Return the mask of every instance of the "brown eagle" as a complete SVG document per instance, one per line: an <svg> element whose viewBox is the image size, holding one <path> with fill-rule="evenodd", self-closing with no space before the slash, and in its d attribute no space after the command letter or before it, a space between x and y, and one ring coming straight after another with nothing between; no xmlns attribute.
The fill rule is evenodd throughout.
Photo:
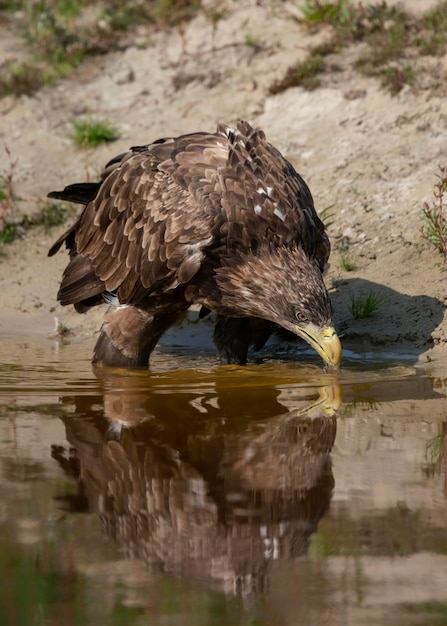
<svg viewBox="0 0 447 626"><path fill-rule="evenodd" d="M230 363L245 364L250 345L261 348L276 325L300 336L318 352L327 364L337 367L341 359L341 344L332 324L332 306L321 274L330 252L330 244L323 224L316 213L309 188L292 166L265 138L264 133L241 120L234 129L219 123L216 133L199 132L160 140L148 145L135 147L111 160L106 166L99 182L73 184L48 196L85 205L75 224L56 241L48 255L56 254L64 241L70 252L70 260L63 274L58 299L62 305L73 304L79 313L104 301L110 303L94 351L93 362L113 366L135 367L147 365L149 356L162 334L182 316L193 303L202 304L201 316L211 311L218 315L213 338L223 359Z"/></svg>

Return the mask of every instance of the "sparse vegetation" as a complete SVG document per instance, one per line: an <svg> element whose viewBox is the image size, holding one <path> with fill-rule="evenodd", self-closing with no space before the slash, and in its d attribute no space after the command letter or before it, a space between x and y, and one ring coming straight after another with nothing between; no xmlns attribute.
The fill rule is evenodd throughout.
<svg viewBox="0 0 447 626"><path fill-rule="evenodd" d="M447 0L442 1L436 7L429 11L423 16L422 23L426 32L422 35L416 38L416 42L422 54L438 55L443 53L447 44Z"/></svg>
<svg viewBox="0 0 447 626"><path fill-rule="evenodd" d="M396 23L398 24L407 16L402 10L388 6L386 2L375 4L354 3L350 0L338 0L332 2L308 1L303 9L304 20L310 25L325 24L331 24L337 32L337 39L346 43L355 40L364 40L374 33L383 32L388 29L392 29Z"/></svg>
<svg viewBox="0 0 447 626"><path fill-rule="evenodd" d="M319 0L308 0L302 9L303 14L306 22L310 25L314 24L329 23L335 26L340 26L350 22L353 9L350 4L349 0L338 0L335 2Z"/></svg>
<svg viewBox="0 0 447 626"><path fill-rule="evenodd" d="M52 202L43 204L34 215L25 215L21 217L8 217L0 230L0 246L11 243L15 240L24 236L29 229L42 226L46 229L66 223L67 218L76 210L70 205L66 205L63 203L56 203Z"/></svg>
<svg viewBox="0 0 447 626"><path fill-rule="evenodd" d="M61 202L43 202L36 213L32 215L17 215L17 198L14 189L14 184L15 170L17 166L18 160L13 158L9 148L5 145L5 150L9 161L8 166L4 171L0 173L0 246L10 243L19 237L24 235L27 230L34 227L41 226L48 228L62 224L66 221L67 217L76 210L69 204Z"/></svg>
<svg viewBox="0 0 447 626"><path fill-rule="evenodd" d="M326 228L328 228L333 224L334 218L334 209L336 205L332 204L325 207L321 210L319 211L319 215L320 219L324 222Z"/></svg>
<svg viewBox="0 0 447 626"><path fill-rule="evenodd" d="M148 7L149 3L145 3L137 0L127 0L125 1L115 0L106 3L103 10L103 16L112 30L117 31L124 31L128 30L134 26L148 21L149 17Z"/></svg>
<svg viewBox="0 0 447 626"><path fill-rule="evenodd" d="M408 64L403 67L397 66L386 66L382 71L382 85L388 89L393 94L398 94L405 85L413 85L415 81L415 72L414 67L410 64Z"/></svg>
<svg viewBox="0 0 447 626"><path fill-rule="evenodd" d="M246 46L252 48L257 51L258 51L262 48L261 43L260 37L257 36L251 33L246 33L244 42Z"/></svg>
<svg viewBox="0 0 447 626"><path fill-rule="evenodd" d="M155 0L151 3L150 16L153 20L161 25L169 25L174 26L180 23L191 19L194 17L201 6L201 0Z"/></svg>
<svg viewBox="0 0 447 626"><path fill-rule="evenodd" d="M117 129L107 121L103 121L91 119L84 118L73 121L74 131L72 137L73 140L78 146L86 148L93 148L104 143L111 142L117 139L119 136Z"/></svg>
<svg viewBox="0 0 447 626"><path fill-rule="evenodd" d="M16 10L20 9L21 5L21 4L20 0L0 0L0 11Z"/></svg>
<svg viewBox="0 0 447 626"><path fill-rule="evenodd" d="M356 269L356 265L354 260L352 256L348 250L345 250L340 253L340 258L341 264L344 270L348 272L354 271Z"/></svg>
<svg viewBox="0 0 447 626"><path fill-rule="evenodd" d="M23 221L24 228L42 226L47 229L56 226L64 224L68 218L77 210L71 203L44 200L41 204L37 212L31 216L26 216Z"/></svg>
<svg viewBox="0 0 447 626"><path fill-rule="evenodd" d="M447 603L440 601L426 601L424 602L405 603L403 607L408 613L407 623L424 623L436 626L442 626L447 623Z"/></svg>
<svg viewBox="0 0 447 626"><path fill-rule="evenodd" d="M7 227L7 222L10 216L13 212L15 208L16 196L14 190L14 182L15 170L17 166L18 160L13 158L8 146L5 145L5 150L8 160L8 165L6 169L0 173L0 234L2 242L4 238L9 239L10 235L6 231L10 231Z"/></svg>
<svg viewBox="0 0 447 626"><path fill-rule="evenodd" d="M13 241L19 236L19 225L13 222L6 221L0 231L0 247Z"/></svg>
<svg viewBox="0 0 447 626"><path fill-rule="evenodd" d="M8 95L30 95L40 88L45 83L46 79L45 72L41 66L29 61L13 61L2 66L2 74L0 78L0 97Z"/></svg>
<svg viewBox="0 0 447 626"><path fill-rule="evenodd" d="M23 12L23 22L24 36L27 41L34 60L45 66L44 74L46 82L67 74L81 63L86 55L104 51L112 44L101 40L106 37L106 33L98 30L96 24L79 26L78 18L82 19L82 13L86 0L79 2L74 2L70 0L38 0L24 3Z"/></svg>
<svg viewBox="0 0 447 626"><path fill-rule="evenodd" d="M71 332L69 328L62 322L57 318L55 318L56 330L56 332L57 336L61 339L65 338L71 334Z"/></svg>
<svg viewBox="0 0 447 626"><path fill-rule="evenodd" d="M364 74L380 78L383 86L394 94L398 93L405 85L413 86L416 82L416 68L412 59L418 54L440 54L446 51L447 45L447 0L443 2L419 19L412 17L400 8L388 6L386 2L376 4L354 3L350 0L337 0L333 2L316 0L307 2L302 10L304 21L312 28L329 23L334 29L333 39L318 51L323 56L336 52L350 43L360 41L367 44L367 50L361 53L354 66Z"/></svg>
<svg viewBox="0 0 447 626"><path fill-rule="evenodd" d="M433 194L434 197L432 203L424 202L422 207L424 220L422 231L423 236L439 250L443 254L445 259L447 256L447 224L445 212L446 208L445 203L447 195L447 164L439 167L440 173Z"/></svg>
<svg viewBox="0 0 447 626"><path fill-rule="evenodd" d="M200 7L200 0L154 0L150 3L143 0L112 0L106 3L102 11L102 15L106 20L109 26L114 32L118 31L126 31L139 24L150 23L158 27L171 26L175 26L184 21L190 20L196 14Z"/></svg>
<svg viewBox="0 0 447 626"><path fill-rule="evenodd" d="M152 29L178 25L194 17L201 8L201 0L120 0L97 4L89 0L34 0L23 3L12 0L0 3L0 12L15 14L29 46L29 58L9 61L3 65L0 80L0 97L10 94L29 94L59 77L67 75L88 56L104 53L126 42L126 33L137 25L146 24ZM383 1L378 3L360 3L349 0L308 0L302 9L303 21L313 29L330 23L334 31L333 39L314 51L309 60L292 67L283 79L270 88L273 94L300 85L307 89L315 89L320 84L319 75L325 71L324 57L341 50L350 43L362 41L367 44L367 50L359 56L356 66L360 72L380 78L384 87L397 94L403 86L416 84L416 66L410 60L418 53L422 55L441 55L447 48L447 0L442 2L419 19L410 16L404 11ZM261 47L258 37L248 34L244 44L257 50ZM214 24L226 14L216 9L206 13Z"/></svg>
<svg viewBox="0 0 447 626"><path fill-rule="evenodd" d="M365 295L353 296L351 300L350 311L355 319L364 318L371 316L380 306L382 302L381 298L372 291Z"/></svg>
<svg viewBox="0 0 447 626"><path fill-rule="evenodd" d="M216 24L227 16L229 12L228 8L217 6L211 6L203 9L206 16L211 22L212 24Z"/></svg>
<svg viewBox="0 0 447 626"><path fill-rule="evenodd" d="M11 1L0 3L0 11L3 17L9 21L11 27L21 31L28 45L28 54L23 58L10 60L2 64L2 71L0 79L0 96L30 94L59 77L65 76L82 63L86 56L105 53L122 45L126 32L139 24L148 24L152 30L181 23L192 18L200 8L200 0L154 0L148 3L141 0L112 0L112 2L96 4L90 0L35 0L24 2ZM132 38L127 41L134 43Z"/></svg>
<svg viewBox="0 0 447 626"><path fill-rule="evenodd" d="M270 93L275 94L280 93L292 87L301 86L309 90L315 89L320 85L320 81L318 77L324 70L325 66L323 56L318 53L314 53L304 61L296 65L289 68L283 79L273 84L270 88Z"/></svg>
<svg viewBox="0 0 447 626"><path fill-rule="evenodd" d="M447 437L446 432L444 432L429 441L426 450L426 455L427 459L432 466L439 466L447 461Z"/></svg>

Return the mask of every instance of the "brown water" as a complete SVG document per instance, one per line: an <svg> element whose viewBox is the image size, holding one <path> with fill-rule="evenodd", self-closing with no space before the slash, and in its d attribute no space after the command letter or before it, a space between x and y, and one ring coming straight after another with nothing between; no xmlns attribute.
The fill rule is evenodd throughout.
<svg viewBox="0 0 447 626"><path fill-rule="evenodd" d="M220 366L205 349L201 354L166 348L155 355L151 372L129 373L122 371L95 374L90 364L91 342L60 343L40 335L0 336L0 625L188 626L383 625L447 625L447 517L446 450L447 412L444 365L416 367L408 361L347 358L339 374L322 372L316 359L308 367L293 360L269 360L245 368Z"/></svg>

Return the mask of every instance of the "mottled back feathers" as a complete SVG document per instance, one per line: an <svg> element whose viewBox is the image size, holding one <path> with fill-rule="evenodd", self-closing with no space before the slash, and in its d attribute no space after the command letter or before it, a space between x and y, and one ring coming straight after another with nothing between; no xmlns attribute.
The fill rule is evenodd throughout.
<svg viewBox="0 0 447 626"><path fill-rule="evenodd" d="M236 252L256 254L261 246L299 246L322 269L329 255L329 241L314 208L310 191L301 177L276 149L266 141L263 131L254 131L246 122L240 122L235 130L220 124L216 133L198 133L160 140L152 144L136 147L108 162L100 183L71 185L62 192L52 192L52 196L87 204L76 224L53 245L50 255L65 241L71 252L71 259L64 273L58 297L62 304L92 302L103 292L115 292L120 302L139 306L147 298L173 291L210 274L221 265L221 260Z"/></svg>

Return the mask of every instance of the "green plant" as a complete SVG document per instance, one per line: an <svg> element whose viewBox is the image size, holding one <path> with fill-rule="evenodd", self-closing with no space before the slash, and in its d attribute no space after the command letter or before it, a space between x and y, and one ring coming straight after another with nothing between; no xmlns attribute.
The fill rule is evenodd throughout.
<svg viewBox="0 0 447 626"><path fill-rule="evenodd" d="M403 67L395 66L386 66L382 71L382 85L385 87L394 95L400 92L405 85L413 85L415 81L415 71L413 65L408 64Z"/></svg>
<svg viewBox="0 0 447 626"><path fill-rule="evenodd" d="M98 145L116 140L119 136L117 129L111 125L108 121L98 121L91 119L83 119L85 118L76 120L73 122L74 130L72 137L73 141L80 147L97 147Z"/></svg>
<svg viewBox="0 0 447 626"><path fill-rule="evenodd" d="M20 20L23 35L28 45L28 58L8 64L0 80L0 95L10 93L19 95L23 93L29 94L57 78L68 74L83 61L86 56L103 52L115 47L118 39L115 28L97 28L100 15L100 5L93 3L89 0L28 0L24 2L3 2L0 7L7 11L20 10L20 17L10 17L12 22ZM140 22L128 7L132 2L113 3L125 13L130 25ZM135 0L134 4L144 8L152 3Z"/></svg>
<svg viewBox="0 0 447 626"><path fill-rule="evenodd" d="M382 302L381 298L373 292L369 292L368 294L364 295L360 295L356 297L352 296L351 300L350 311L355 319L364 318L371 316L380 306Z"/></svg>
<svg viewBox="0 0 447 626"><path fill-rule="evenodd" d="M216 24L227 16L229 12L228 8L215 6L217 7L210 6L210 8L203 8L206 17L210 20L212 24Z"/></svg>
<svg viewBox="0 0 447 626"><path fill-rule="evenodd" d="M167 26L178 25L195 16L202 6L200 0L152 0L148 3L144 0L112 0L106 3L98 3L91 0L4 0L0 5L0 11L11 12L7 18L12 24L19 23L27 44L27 55L23 60L4 63L0 78L0 97L10 94L17 95L25 94L29 95L58 78L69 75L73 69L79 66L86 57L106 52L117 47L119 42L134 43L135 39L123 33L142 23L152 23L152 28L160 29ZM98 29L98 22L103 25ZM146 44L139 43L140 48Z"/></svg>
<svg viewBox="0 0 447 626"><path fill-rule="evenodd" d="M348 272L354 271L357 267L354 260L353 260L352 256L348 250L347 250L340 252L340 258L341 264L344 270Z"/></svg>
<svg viewBox="0 0 447 626"><path fill-rule="evenodd" d="M62 2L57 0L38 0L25 3L24 9L25 23L25 36L32 49L38 54L40 58L46 60L51 66L56 67L60 65L67 64L74 66L79 65L85 55L86 49L85 43L79 33L83 31L71 27L73 14L69 9L69 5L66 1Z"/></svg>
<svg viewBox="0 0 447 626"><path fill-rule="evenodd" d="M408 603L403 604L403 608L409 615L405 622L409 624L430 624L430 626L444 626L447 622L447 602L433 600L431 601ZM420 618L415 620L413 616L417 616Z"/></svg>
<svg viewBox="0 0 447 626"><path fill-rule="evenodd" d="M437 33L443 35L444 42L446 38L447 28L447 0L444 0L436 6L425 13L422 19L423 24L426 28L434 33Z"/></svg>
<svg viewBox="0 0 447 626"><path fill-rule="evenodd" d="M0 230L0 246L6 244L10 243L18 237L19 233L19 225L13 222L6 221L3 225Z"/></svg>
<svg viewBox="0 0 447 626"><path fill-rule="evenodd" d="M46 229L64 224L69 216L76 212L75 208L69 204L61 202L44 202L36 213L12 220L7 218L0 229L0 245L9 244L19 237L25 235L29 229L42 226Z"/></svg>
<svg viewBox="0 0 447 626"><path fill-rule="evenodd" d="M253 48L254 50L258 51L262 48L261 42L259 36L249 33L248 32L245 36L244 43L247 47Z"/></svg>
<svg viewBox="0 0 447 626"><path fill-rule="evenodd" d="M50 201L45 200L40 206L37 212L31 216L25 216L23 219L23 227L28 228L42 226L47 229L64 224L69 216L73 214L76 210L71 204L62 202Z"/></svg>
<svg viewBox="0 0 447 626"><path fill-rule="evenodd" d="M69 328L62 322L55 318L56 324L56 331L57 335L61 338L64 338L71 334L71 332Z"/></svg>
<svg viewBox="0 0 447 626"><path fill-rule="evenodd" d="M393 27L395 23L401 22L405 16L404 12L394 7L388 7L387 3L372 4L356 3L351 0L336 0L335 2L316 0L307 2L302 9L305 22L310 25L325 24L331 24L341 36L337 38L345 42L352 40L363 40L373 33L382 32Z"/></svg>
<svg viewBox="0 0 447 626"><path fill-rule="evenodd" d="M311 25L330 24L335 31L330 41L317 50L323 57L340 50L350 42L362 40L366 45L354 65L363 74L380 78L382 85L393 94L398 93L404 85L413 85L416 80L416 70L413 63L404 62L413 55L415 47L426 53L440 52L447 41L447 0L418 20L397 7L389 7L385 1L377 4L359 3L348 0L339 0L331 1L316 0L306 2L302 10L305 22Z"/></svg>
<svg viewBox="0 0 447 626"><path fill-rule="evenodd" d="M439 167L440 173L438 176L438 181L435 185L433 194L434 198L432 203L424 202L422 207L424 222L422 229L423 236L431 243L446 257L447 255L447 226L444 203L447 192L447 164Z"/></svg>
<svg viewBox="0 0 447 626"><path fill-rule="evenodd" d="M444 52L447 42L447 0L445 0L424 14L422 18L422 23L423 31L415 37L415 43L421 54L438 55Z"/></svg>
<svg viewBox="0 0 447 626"><path fill-rule="evenodd" d="M374 76L380 75L383 67L402 58L405 54L406 47L410 44L409 31L409 26L403 17L399 17L391 21L391 25L385 28L385 25L379 30L370 33L366 40L368 44L368 50L356 61L355 65L363 74Z"/></svg>
<svg viewBox="0 0 447 626"><path fill-rule="evenodd" d="M155 21L162 24L176 25L184 21L192 19L196 14L200 8L201 4L201 0L152 0L150 12L150 17Z"/></svg>
<svg viewBox="0 0 447 626"><path fill-rule="evenodd" d="M26 231L33 227L42 226L46 229L63 224L67 219L76 209L70 204L62 202L46 201L41 204L37 212L32 215L13 216L16 206L16 198L13 187L14 170L17 164L17 159L13 159L8 148L5 147L9 160L9 166L0 176L0 246L12 242L20 236L24 235Z"/></svg>
<svg viewBox="0 0 447 626"><path fill-rule="evenodd" d="M324 222L325 227L328 228L333 224L334 218L334 212L333 210L336 204L332 204L325 207L321 210L319 211L319 215L320 219Z"/></svg>
<svg viewBox="0 0 447 626"><path fill-rule="evenodd" d="M113 0L105 4L103 11L103 15L113 30L127 30L136 25L146 22L149 18L149 12L148 3L143 2L136 0L127 0L123 2L122 0Z"/></svg>
<svg viewBox="0 0 447 626"><path fill-rule="evenodd" d="M14 182L15 170L18 163L18 158L14 159L10 151L9 147L5 144L5 150L8 160L8 165L0 174L0 247L13 241L18 236L20 227L19 223L11 219L16 209L16 202L17 198L14 189Z"/></svg>
<svg viewBox="0 0 447 626"><path fill-rule="evenodd" d="M2 66L2 73L0 79L0 97L7 95L29 95L33 93L45 84L46 80L46 76L42 67L38 64L28 61L13 61Z"/></svg>
<svg viewBox="0 0 447 626"><path fill-rule="evenodd" d="M426 456L431 465L439 466L447 460L447 437L445 432L430 440L427 445L426 450Z"/></svg>
<svg viewBox="0 0 447 626"><path fill-rule="evenodd" d="M1 0L0 3L0 11L5 11L18 10L21 8L22 4L19 0Z"/></svg>
<svg viewBox="0 0 447 626"><path fill-rule="evenodd" d="M5 144L5 150L8 160L8 166L0 174L0 231L3 232L5 230L9 214L15 210L16 206L16 196L14 190L14 180L15 170L19 159L13 159L9 147Z"/></svg>
<svg viewBox="0 0 447 626"><path fill-rule="evenodd" d="M312 53L306 60L295 65L288 69L283 79L271 85L269 90L271 94L278 94L292 87L301 86L309 90L317 88L320 83L318 75L324 71L324 59L322 55L317 53Z"/></svg>
<svg viewBox="0 0 447 626"><path fill-rule="evenodd" d="M301 10L305 20L309 25L324 23L330 23L334 25L338 25L350 22L352 9L351 3L347 0L338 0L334 2L318 0L308 0L302 8Z"/></svg>

